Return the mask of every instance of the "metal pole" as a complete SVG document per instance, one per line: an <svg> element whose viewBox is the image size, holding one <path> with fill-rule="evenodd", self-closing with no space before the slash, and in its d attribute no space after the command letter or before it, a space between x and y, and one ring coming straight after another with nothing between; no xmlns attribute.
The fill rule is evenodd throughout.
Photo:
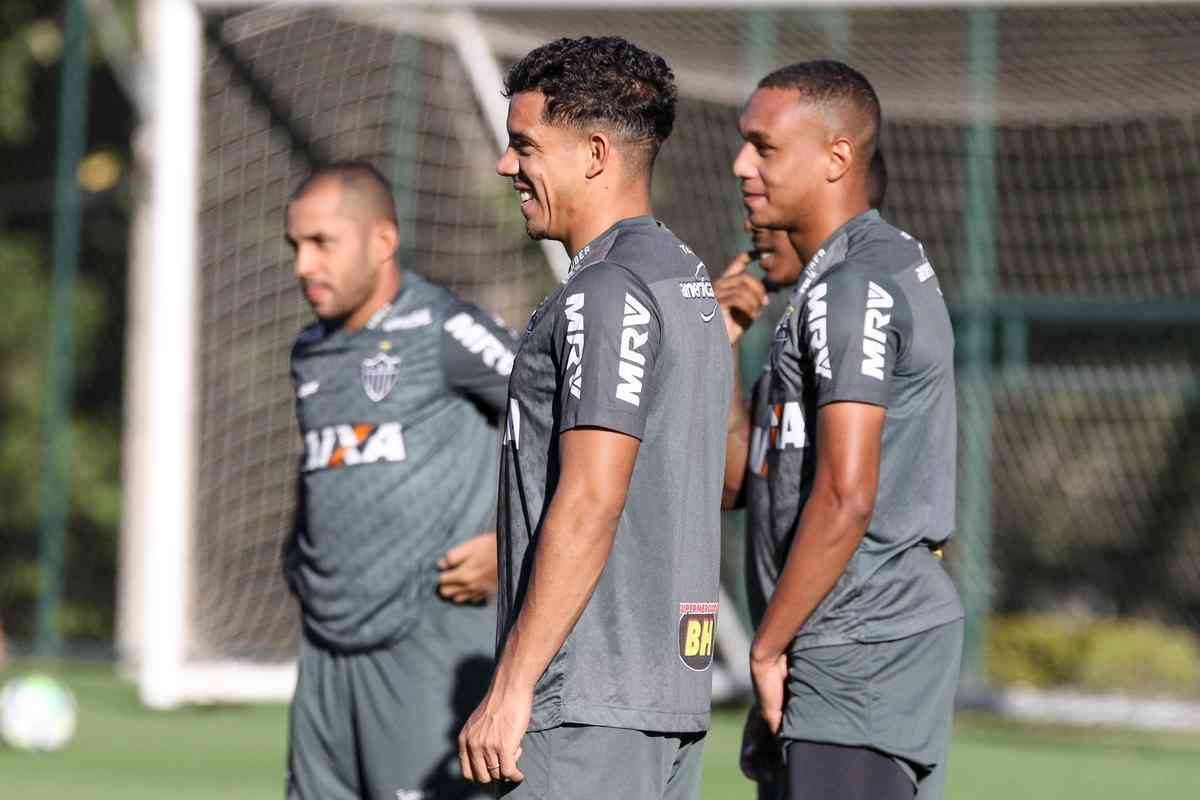
<svg viewBox="0 0 1200 800"><path fill-rule="evenodd" d="M153 709L178 706L193 690L183 669L190 632L187 621L197 456L196 409L198 313L197 279L202 31L202 18L191 0L141 0L143 39L151 83L149 210L147 239L131 272L132 371L139 377L132 384L147 394L136 401L141 415L131 421L130 477L135 479L133 500L139 507L132 520L148 527L141 535L142 612L141 699Z"/></svg>
<svg viewBox="0 0 1200 800"><path fill-rule="evenodd" d="M962 330L962 371L959 384L962 391L960 495L958 569L967 622L962 679L965 687L978 690L984 686L985 650L991 601L991 552L992 524L991 493L993 402L991 365L994 333L991 308L994 297L996 202L994 104L997 62L995 9L972 9L968 15L968 82L970 118L965 134L964 262L966 266L964 298L968 310Z"/></svg>
<svg viewBox="0 0 1200 800"><path fill-rule="evenodd" d="M74 287L80 255L81 197L76 174L85 147L88 96L87 20L82 0L66 0L64 44L60 87L53 242L53 267L48 313L50 324L44 404L44 455L41 507L41 582L38 606L36 650L41 656L57 655L61 648L60 611L64 581L64 559L67 517L69 512L70 412L73 394L74 358L73 323Z"/></svg>
<svg viewBox="0 0 1200 800"><path fill-rule="evenodd" d="M402 269L413 269L415 265L415 247L417 202L416 171L420 117L423 100L425 77L422 73L423 44L416 35L399 33L393 46L392 99L393 151L391 176L394 190L400 240L396 260Z"/></svg>

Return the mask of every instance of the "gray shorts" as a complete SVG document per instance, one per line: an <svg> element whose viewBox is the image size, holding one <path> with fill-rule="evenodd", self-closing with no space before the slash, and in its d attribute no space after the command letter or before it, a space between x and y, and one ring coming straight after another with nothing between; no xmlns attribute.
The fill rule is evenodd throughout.
<svg viewBox="0 0 1200 800"><path fill-rule="evenodd" d="M457 753L457 734L485 693L492 673L495 630L495 606L457 606L434 597L413 632L389 647L349 654L327 650L304 638L300 644L298 681L290 712L287 800L459 800L492 797L491 792L462 780Z"/></svg>
<svg viewBox="0 0 1200 800"><path fill-rule="evenodd" d="M520 783L500 783L497 796L512 800L596 800L600 798L617 798L621 800L699 800L704 732L662 733L616 728L570 724L526 734L522 741L522 753L518 766L526 778Z"/></svg>
<svg viewBox="0 0 1200 800"><path fill-rule="evenodd" d="M787 703L780 735L782 739L869 748L891 756L916 785L919 800L938 800L943 794L955 699L958 684L963 640L963 622L959 620L906 638L886 642L837 645L791 652Z"/></svg>

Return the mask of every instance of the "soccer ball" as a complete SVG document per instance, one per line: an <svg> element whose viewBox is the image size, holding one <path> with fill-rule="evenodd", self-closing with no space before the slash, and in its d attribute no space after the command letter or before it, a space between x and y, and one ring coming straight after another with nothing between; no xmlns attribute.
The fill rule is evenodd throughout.
<svg viewBox="0 0 1200 800"><path fill-rule="evenodd" d="M8 682L0 694L0 737L12 748L31 751L55 751L65 746L75 732L77 711L75 699L69 689L46 675L33 674L16 678Z"/></svg>

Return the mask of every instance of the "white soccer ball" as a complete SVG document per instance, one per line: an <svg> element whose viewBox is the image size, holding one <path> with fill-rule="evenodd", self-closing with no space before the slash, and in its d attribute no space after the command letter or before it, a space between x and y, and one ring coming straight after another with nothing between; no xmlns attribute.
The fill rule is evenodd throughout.
<svg viewBox="0 0 1200 800"><path fill-rule="evenodd" d="M54 751L63 748L73 735L76 727L77 709L74 697L68 688L46 675L32 674L13 679L6 684L0 695L0 737L12 748L31 751Z"/></svg>

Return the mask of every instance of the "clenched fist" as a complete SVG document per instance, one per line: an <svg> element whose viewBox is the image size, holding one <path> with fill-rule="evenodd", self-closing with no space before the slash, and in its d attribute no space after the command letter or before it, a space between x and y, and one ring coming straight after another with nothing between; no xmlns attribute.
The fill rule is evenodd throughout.
<svg viewBox="0 0 1200 800"><path fill-rule="evenodd" d="M761 314L770 301L762 281L745 271L754 258L753 253L745 252L738 255L726 268L720 278L713 283L713 287L731 343L736 343L745 332Z"/></svg>
<svg viewBox="0 0 1200 800"><path fill-rule="evenodd" d="M457 603L481 602L497 591L498 585L496 533L487 531L451 549L440 558L436 566L441 572L438 579L438 594L445 599Z"/></svg>

